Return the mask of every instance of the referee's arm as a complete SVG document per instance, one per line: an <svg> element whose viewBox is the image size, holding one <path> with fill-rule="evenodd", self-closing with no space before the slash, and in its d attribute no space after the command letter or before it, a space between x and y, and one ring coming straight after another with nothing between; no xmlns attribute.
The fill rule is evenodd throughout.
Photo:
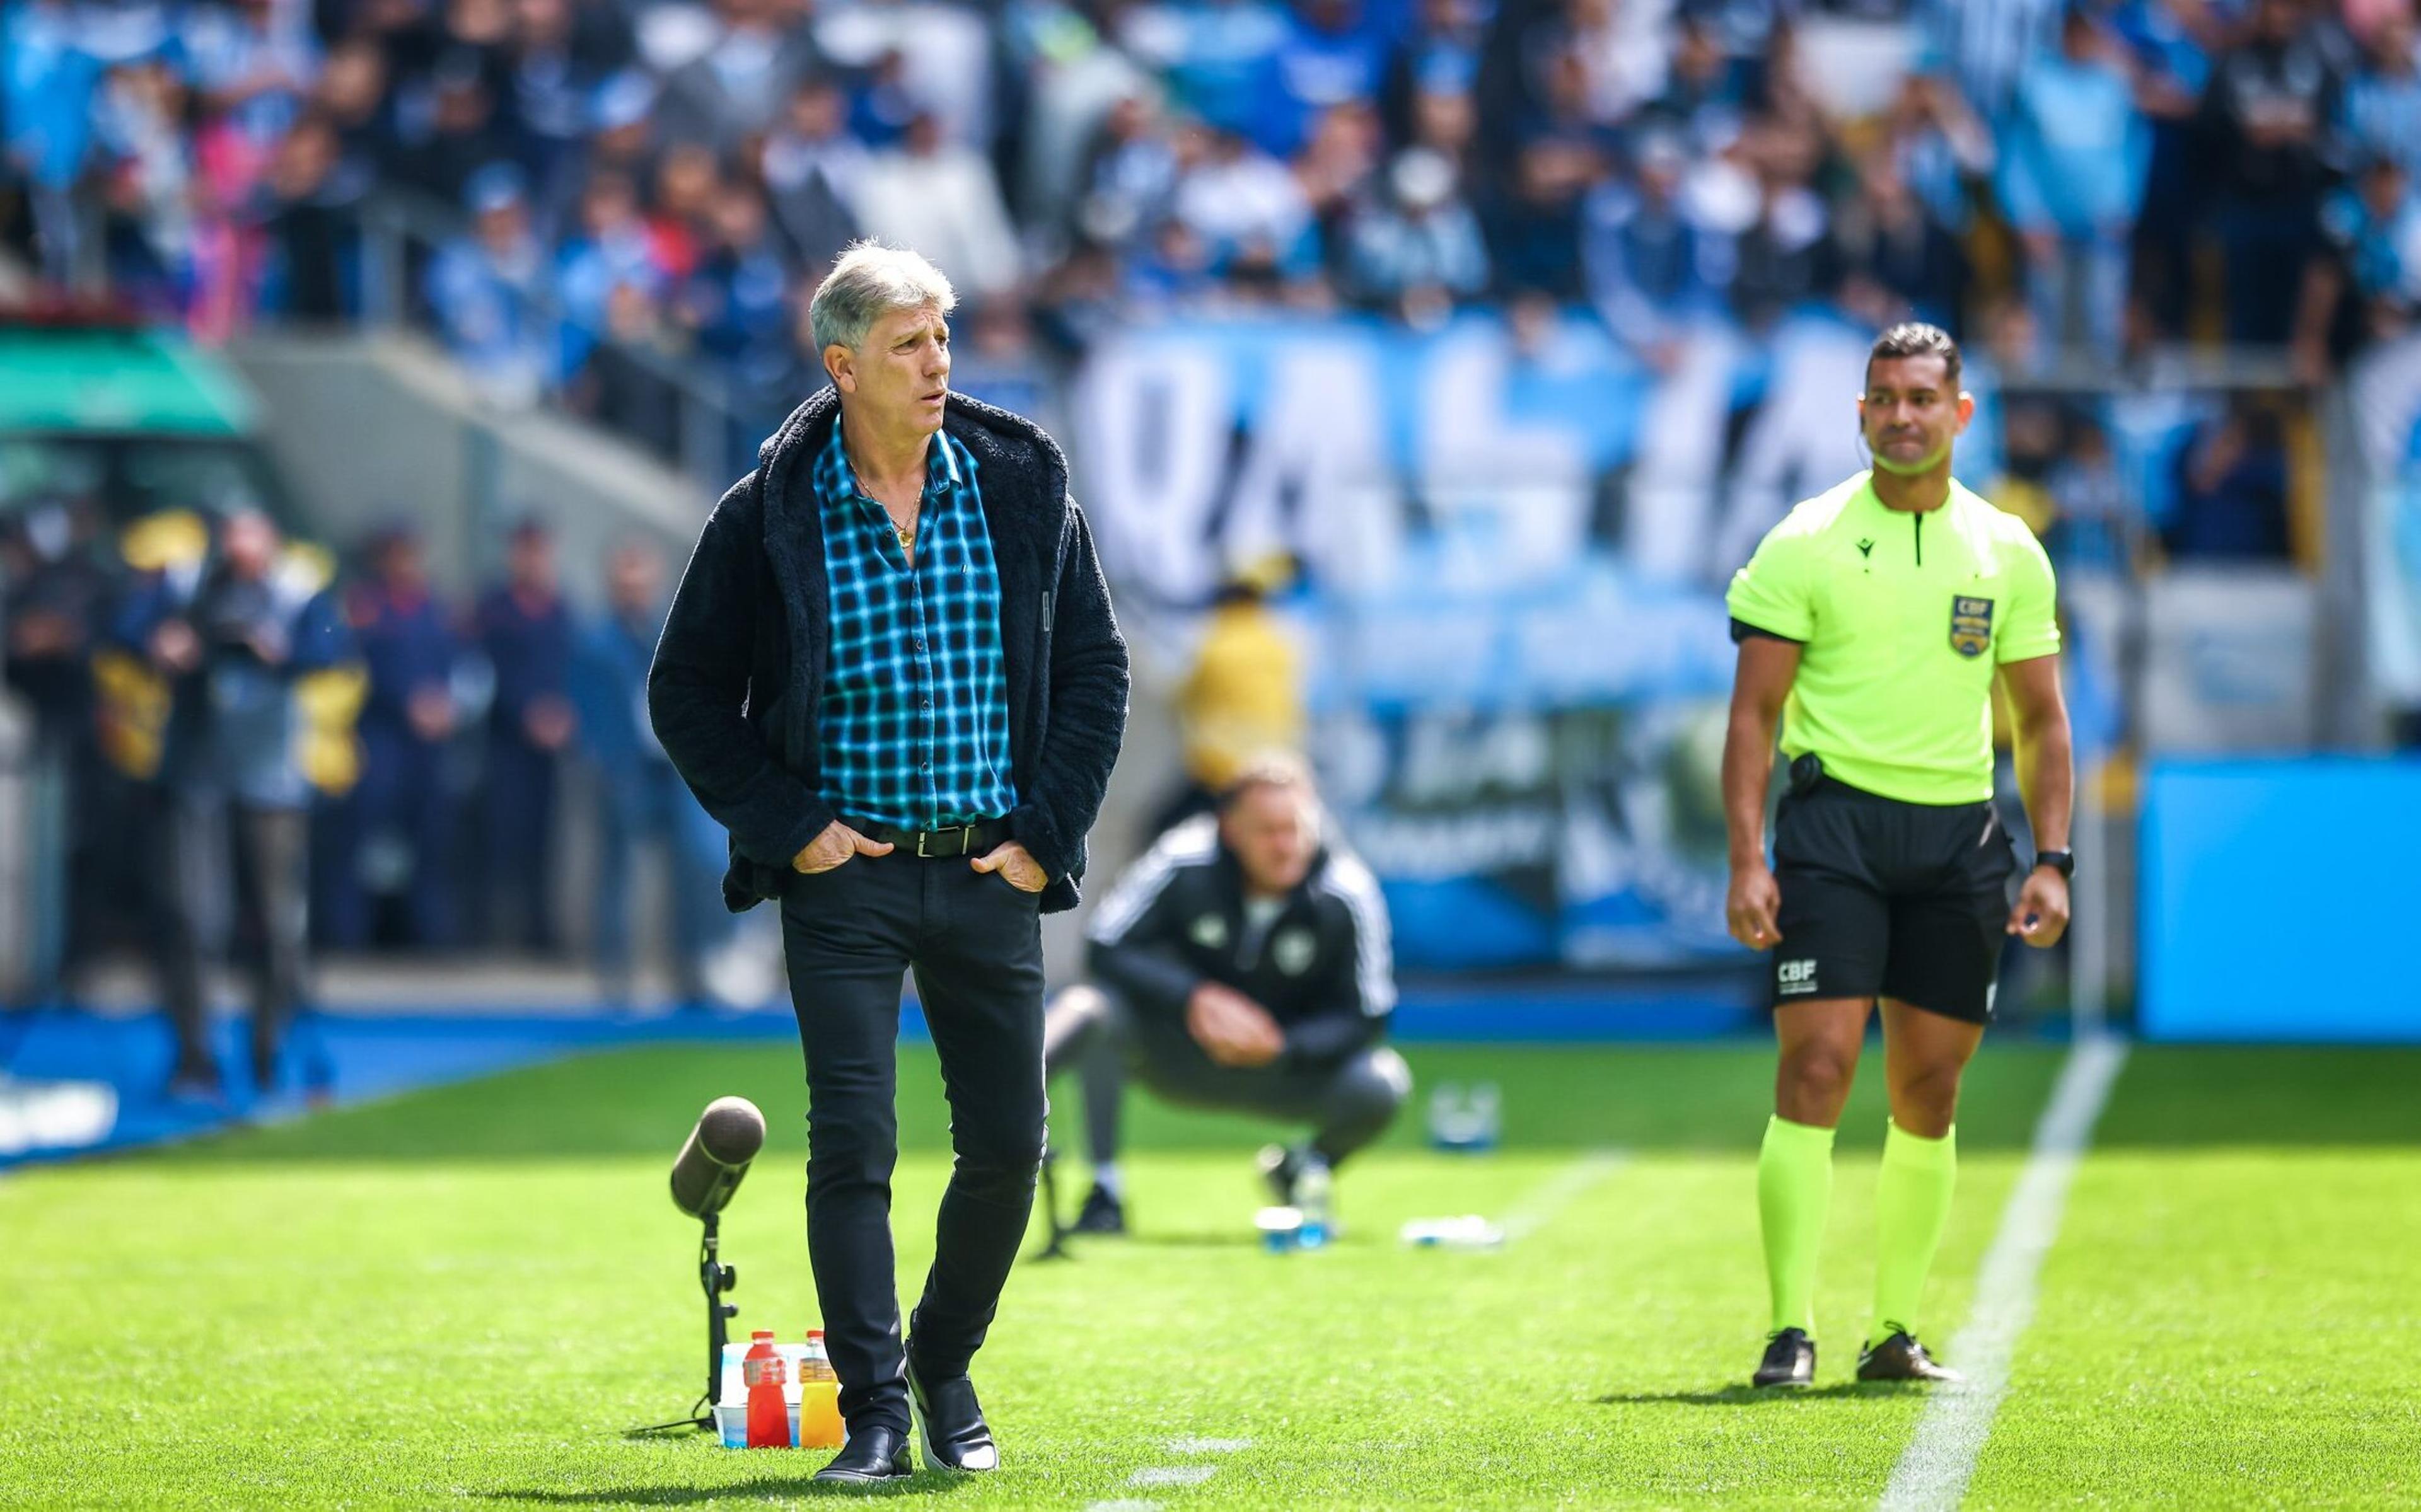
<svg viewBox="0 0 2421 1512"><path fill-rule="evenodd" d="M2002 663L2000 674L2012 716L2017 779L2038 853L2070 850L2074 781L2070 727L2059 679L2056 654ZM2054 870L2038 865L2030 869L2007 921L2007 931L2033 946L2047 947L2059 941L2069 922L2070 901L2066 879Z"/></svg>
<svg viewBox="0 0 2421 1512"><path fill-rule="evenodd" d="M1738 655L1722 768L1731 878L1726 905L1727 927L1734 938L1751 949L1768 949L1781 941L1776 921L1780 893L1765 856L1765 809L1778 724L1804 649L1801 642L1744 625L1737 625Z"/></svg>

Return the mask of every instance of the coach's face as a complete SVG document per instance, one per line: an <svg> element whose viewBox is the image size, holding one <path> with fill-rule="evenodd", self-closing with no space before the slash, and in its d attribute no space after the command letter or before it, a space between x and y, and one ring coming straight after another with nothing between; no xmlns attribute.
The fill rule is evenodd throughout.
<svg viewBox="0 0 2421 1512"><path fill-rule="evenodd" d="M1947 460L1954 439L1963 430L1973 412L1973 397L1959 392L1949 378L1946 359L1933 352L1906 357L1875 359L1870 364L1859 409L1863 435L1878 467L1900 475L1929 472Z"/></svg>
<svg viewBox="0 0 2421 1512"><path fill-rule="evenodd" d="M1253 787L1231 803L1221 821L1223 839L1240 863L1249 888L1257 894L1273 895L1292 891L1305 877L1318 847L1318 818L1309 794L1296 787L1269 784Z"/></svg>
<svg viewBox="0 0 2421 1512"><path fill-rule="evenodd" d="M836 343L825 350L825 365L846 403L879 431L914 430L929 434L942 429L951 365L948 324L940 308L930 306L890 312L875 320L855 351Z"/></svg>

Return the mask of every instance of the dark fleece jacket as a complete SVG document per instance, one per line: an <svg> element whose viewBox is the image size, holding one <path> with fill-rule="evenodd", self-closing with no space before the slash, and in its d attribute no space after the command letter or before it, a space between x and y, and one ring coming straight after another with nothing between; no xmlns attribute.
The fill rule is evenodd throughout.
<svg viewBox="0 0 2421 1512"><path fill-rule="evenodd" d="M828 387L800 406L760 449L759 466L727 491L705 526L669 613L648 679L648 708L657 738L705 810L730 833L731 865L723 887L734 912L782 893L794 857L837 816L820 796L819 712L830 638L829 590L811 462L839 417L838 395ZM1086 864L1086 843L1123 738L1129 686L1128 661L1087 525L1069 491L1065 456L1046 433L1021 416L952 394L945 428L977 459L979 492L996 562L1012 771L1020 799L1008 827L1052 879L1040 901L1045 912L1073 908Z"/></svg>

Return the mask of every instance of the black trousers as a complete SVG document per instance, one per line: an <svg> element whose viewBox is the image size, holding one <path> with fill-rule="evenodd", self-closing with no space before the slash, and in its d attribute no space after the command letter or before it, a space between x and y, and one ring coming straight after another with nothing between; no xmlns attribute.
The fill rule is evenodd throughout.
<svg viewBox="0 0 2421 1512"><path fill-rule="evenodd" d="M901 972L910 969L939 1054L950 1112L955 1164L939 1213L934 1260L909 1329L919 1375L929 1381L962 1374L984 1338L1029 1220L1047 1120L1041 1050L1043 974L1038 898L957 857L920 860L896 851L887 857L857 857L826 873L790 878L782 911L788 972L804 1054L808 1092L807 1239L831 1360L840 1383L839 1411L854 1431L883 1425L907 1432L909 1419L890 1219L891 1179L897 1157L896 1048Z"/></svg>
<svg viewBox="0 0 2421 1512"><path fill-rule="evenodd" d="M493 737L488 745L484 792L486 927L490 943L553 955L556 935L552 866L559 763L556 754L509 734Z"/></svg>
<svg viewBox="0 0 2421 1512"><path fill-rule="evenodd" d="M261 807L194 794L163 793L166 825L164 903L149 945L178 1043L175 1076L216 1079L218 1070L208 1034L205 959L213 926L231 899L234 917L225 920L230 952L248 938L256 947L250 1041L255 1090L267 1092L275 1076L278 1052L302 993L307 937L307 812Z"/></svg>
<svg viewBox="0 0 2421 1512"><path fill-rule="evenodd" d="M1089 1157L1097 1166L1117 1158L1123 1084L1131 1074L1169 1102L1202 1109L1253 1114L1312 1126L1312 1145L1333 1168L1380 1137L1392 1123L1412 1088L1410 1068L1393 1049L1373 1046L1333 1062L1249 1068L1223 1067L1212 1061L1181 1024L1138 1013L1118 995L1095 987L1076 987L1055 995L1047 1013L1047 1074L1054 1076L1070 1066L1081 1068Z"/></svg>

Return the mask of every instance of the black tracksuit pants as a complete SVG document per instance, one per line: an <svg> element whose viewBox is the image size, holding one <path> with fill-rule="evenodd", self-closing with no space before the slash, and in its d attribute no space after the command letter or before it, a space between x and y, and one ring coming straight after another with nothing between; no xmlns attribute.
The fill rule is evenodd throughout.
<svg viewBox="0 0 2421 1512"><path fill-rule="evenodd" d="M874 1426L910 1427L890 1220L891 1178L897 1157L896 1048L901 971L910 969L937 1049L950 1109L955 1166L939 1211L935 1257L909 1328L920 1377L932 1381L963 1373L982 1342L1028 1223L1046 1126L1041 1039L1043 979L1038 900L995 874L976 873L964 856L919 860L898 850L884 857L857 856L829 872L790 878L782 910L788 973L804 1053L808 1091L807 1239L830 1356L840 1384L839 1410L854 1432Z"/></svg>
<svg viewBox="0 0 2421 1512"><path fill-rule="evenodd" d="M1061 993L1049 1014L1048 1075L1074 1065L1082 1068L1089 1159L1098 1166L1117 1159L1123 1089L1130 1074L1171 1103L1193 1108L1259 1115L1312 1126L1314 1148L1334 1167L1377 1140L1393 1122L1411 1089L1411 1073L1398 1053L1383 1045L1365 1048L1335 1060L1242 1068L1213 1063L1180 1022L1145 1014L1116 992L1085 987Z"/></svg>

